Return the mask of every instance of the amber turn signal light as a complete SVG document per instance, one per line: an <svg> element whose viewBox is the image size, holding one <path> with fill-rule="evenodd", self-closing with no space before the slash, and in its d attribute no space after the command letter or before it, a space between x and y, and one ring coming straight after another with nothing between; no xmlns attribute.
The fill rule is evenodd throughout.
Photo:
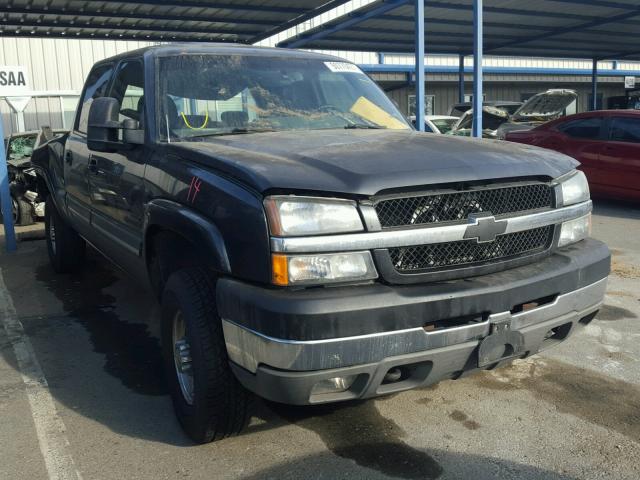
<svg viewBox="0 0 640 480"><path fill-rule="evenodd" d="M288 286L288 260L286 256L282 255L272 254L272 283L276 285L283 286Z"/></svg>

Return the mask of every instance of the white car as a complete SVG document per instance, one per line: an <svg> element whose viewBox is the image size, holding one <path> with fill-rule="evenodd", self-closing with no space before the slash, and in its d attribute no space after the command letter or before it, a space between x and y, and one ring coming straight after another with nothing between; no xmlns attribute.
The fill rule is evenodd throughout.
<svg viewBox="0 0 640 480"><path fill-rule="evenodd" d="M425 118L425 131L428 132L440 134L446 134L452 129L459 119L460 118L452 116L432 115L426 115ZM415 127L415 116L410 116L409 118Z"/></svg>

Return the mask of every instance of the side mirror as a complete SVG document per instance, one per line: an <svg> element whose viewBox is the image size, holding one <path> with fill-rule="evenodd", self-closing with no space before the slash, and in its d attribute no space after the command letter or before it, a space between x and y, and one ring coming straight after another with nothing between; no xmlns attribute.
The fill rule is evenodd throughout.
<svg viewBox="0 0 640 480"><path fill-rule="evenodd" d="M89 112L88 122L87 141L88 149L97 151L110 152L117 150L116 146L118 142L118 130L121 126L119 120L119 111L120 107L119 103L115 98L107 97L102 97L93 100Z"/></svg>
<svg viewBox="0 0 640 480"><path fill-rule="evenodd" d="M129 149L134 145L144 143L144 138L143 131L138 128L139 126L137 121L128 119L123 122L119 121L120 104L115 98L109 97L101 97L94 100L91 105L88 118L87 145L89 150L105 152L114 152L118 150ZM122 135L119 134L122 129Z"/></svg>

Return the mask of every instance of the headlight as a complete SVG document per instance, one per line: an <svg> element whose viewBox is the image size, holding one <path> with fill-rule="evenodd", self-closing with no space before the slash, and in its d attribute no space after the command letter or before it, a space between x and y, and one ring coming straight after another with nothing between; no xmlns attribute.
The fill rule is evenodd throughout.
<svg viewBox="0 0 640 480"><path fill-rule="evenodd" d="M277 236L299 236L363 231L363 225L355 202L348 200L313 197L283 196L272 196L265 199L264 203L271 234Z"/></svg>
<svg viewBox="0 0 640 480"><path fill-rule="evenodd" d="M586 201L590 199L589 186L586 177L582 171L576 171L560 179L560 183L562 194L562 205L565 206L574 204Z"/></svg>
<svg viewBox="0 0 640 480"><path fill-rule="evenodd" d="M291 255L272 254L272 279L274 284L283 286L294 285L324 284L351 281L360 281L377 279L377 274L370 252L355 252L331 254Z"/></svg>
<svg viewBox="0 0 640 480"><path fill-rule="evenodd" d="M590 236L591 230L591 214L588 214L582 217L562 223L561 228L560 237L558 243L558 248L584 239Z"/></svg>

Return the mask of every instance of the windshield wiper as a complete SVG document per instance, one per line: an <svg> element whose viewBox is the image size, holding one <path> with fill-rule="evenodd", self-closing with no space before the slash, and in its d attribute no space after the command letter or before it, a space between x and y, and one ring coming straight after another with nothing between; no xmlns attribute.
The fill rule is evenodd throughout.
<svg viewBox="0 0 640 480"><path fill-rule="evenodd" d="M221 134L236 134L257 133L272 132L276 131L275 129L265 128L235 128L230 131L231 132L225 132Z"/></svg>
<svg viewBox="0 0 640 480"><path fill-rule="evenodd" d="M199 134L188 137L189 138L210 137L215 136L234 135L256 133L274 132L278 130L265 128L263 129L237 128L230 130L206 133Z"/></svg>
<svg viewBox="0 0 640 480"><path fill-rule="evenodd" d="M354 124L349 124L344 126L343 128L346 129L387 129L387 127L383 126L364 124L360 124L352 123Z"/></svg>

